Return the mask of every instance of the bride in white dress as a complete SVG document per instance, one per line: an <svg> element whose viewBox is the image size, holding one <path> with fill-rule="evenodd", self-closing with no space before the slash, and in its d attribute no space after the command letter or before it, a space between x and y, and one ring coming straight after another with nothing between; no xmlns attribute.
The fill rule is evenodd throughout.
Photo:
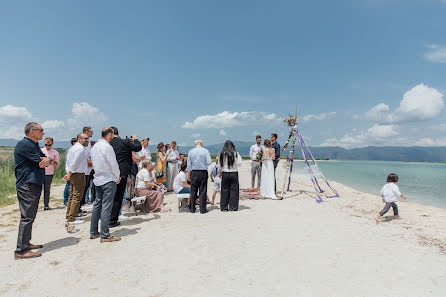
<svg viewBox="0 0 446 297"><path fill-rule="evenodd" d="M271 146L271 142L269 139L265 139L264 144L263 152L262 167L261 174L260 191L260 195L264 197L274 199L278 199L275 194L274 188L275 184L274 179L274 170L273 161L275 158L275 150Z"/></svg>

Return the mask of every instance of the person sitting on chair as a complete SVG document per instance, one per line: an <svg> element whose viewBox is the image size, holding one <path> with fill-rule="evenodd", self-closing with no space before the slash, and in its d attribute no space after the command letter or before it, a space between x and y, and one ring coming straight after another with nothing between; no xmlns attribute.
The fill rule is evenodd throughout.
<svg viewBox="0 0 446 297"><path fill-rule="evenodd" d="M136 194L138 197L142 196L146 196L145 207L147 212L154 212L159 210L162 212L168 212L171 210L163 207L163 200L164 196L165 186L160 183L155 182L155 178L153 174L154 167L153 163L149 160L143 160L141 169L138 173L136 177Z"/></svg>

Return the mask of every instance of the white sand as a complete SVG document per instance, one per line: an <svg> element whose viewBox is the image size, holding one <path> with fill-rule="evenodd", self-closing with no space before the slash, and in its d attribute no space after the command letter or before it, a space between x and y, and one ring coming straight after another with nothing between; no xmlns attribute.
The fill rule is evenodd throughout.
<svg viewBox="0 0 446 297"><path fill-rule="evenodd" d="M13 260L19 217L18 204L0 209L0 260L0 296L257 296L446 296L446 210L404 202L399 203L402 220L385 220L377 226L373 218L382 207L379 197L363 193L333 182L341 197L316 205L309 178L292 183L293 190L283 201L259 200L242 200L238 212L221 213L217 206L210 206L206 215L177 212L175 195L167 195L165 200L173 211L169 213L139 215L123 222L121 227L111 229L113 234L123 237L121 242L100 244L99 240L89 240L89 222L80 226L81 231L75 234L67 234L64 228L65 207L61 206L50 212L39 211L34 227L32 243L45 245L42 257L28 260ZM240 182L242 189L250 186L250 163L245 161L240 171ZM63 185L52 189L52 205L61 204ZM212 192L211 184L208 189L209 197Z"/></svg>

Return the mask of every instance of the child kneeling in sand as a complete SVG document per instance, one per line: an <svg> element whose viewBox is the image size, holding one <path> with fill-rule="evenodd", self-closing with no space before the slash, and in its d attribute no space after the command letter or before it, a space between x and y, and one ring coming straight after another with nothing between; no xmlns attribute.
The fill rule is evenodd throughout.
<svg viewBox="0 0 446 297"><path fill-rule="evenodd" d="M382 202L386 204L382 211L378 214L376 218L376 222L379 223L380 217L384 215L392 206L394 215L395 218L399 218L398 212L398 208L396 202L398 201L397 198L400 197L406 200L406 196L402 195L396 183L398 182L398 177L395 173L391 173L387 178L387 184L383 186L381 190L382 198Z"/></svg>

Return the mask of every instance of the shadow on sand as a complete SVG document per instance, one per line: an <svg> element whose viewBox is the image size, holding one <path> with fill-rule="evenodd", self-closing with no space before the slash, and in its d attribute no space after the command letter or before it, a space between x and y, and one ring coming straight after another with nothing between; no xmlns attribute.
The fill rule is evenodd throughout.
<svg viewBox="0 0 446 297"><path fill-rule="evenodd" d="M81 239L76 237L67 237L59 239L46 243L43 248L38 251L43 253L51 251L66 247L75 245L79 243Z"/></svg>

